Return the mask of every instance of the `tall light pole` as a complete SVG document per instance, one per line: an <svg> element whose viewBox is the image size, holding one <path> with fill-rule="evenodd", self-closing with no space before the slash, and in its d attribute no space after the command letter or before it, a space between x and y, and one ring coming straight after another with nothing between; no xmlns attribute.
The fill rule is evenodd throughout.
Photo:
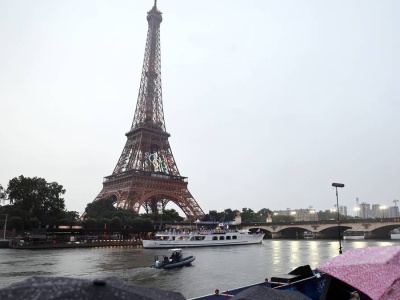
<svg viewBox="0 0 400 300"><path fill-rule="evenodd" d="M336 192L337 204L336 203L337 209L337 214L338 230L339 248L339 254L342 254L341 238L340 221L339 205L338 200L338 192L337 188L343 188L344 186L344 184L340 183L332 183L332 186L336 188Z"/></svg>
<svg viewBox="0 0 400 300"><path fill-rule="evenodd" d="M3 239L5 240L6 235L6 231L7 219L8 214L2 214L6 216L5 218L4 231L4 235Z"/></svg>

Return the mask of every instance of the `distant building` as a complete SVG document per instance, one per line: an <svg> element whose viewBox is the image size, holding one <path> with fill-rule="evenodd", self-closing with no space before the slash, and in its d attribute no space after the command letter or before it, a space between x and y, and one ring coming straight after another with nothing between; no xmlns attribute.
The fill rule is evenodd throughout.
<svg viewBox="0 0 400 300"><path fill-rule="evenodd" d="M317 212L313 209L296 209L290 210L292 209L288 209L286 210L278 210L273 212L275 216L276 215L287 216L293 216L295 221L318 221L318 216Z"/></svg>
<svg viewBox="0 0 400 300"><path fill-rule="evenodd" d="M387 208L386 206L379 204L372 204L370 207L370 204L364 202L360 204L358 208L356 208L357 212L357 216L361 218L392 218L399 217L399 208L396 206L391 207Z"/></svg>
<svg viewBox="0 0 400 300"><path fill-rule="evenodd" d="M371 210L371 217L374 218L381 218L382 216L382 211L380 209L381 205L377 204L373 204Z"/></svg>
<svg viewBox="0 0 400 300"><path fill-rule="evenodd" d="M371 217L371 213L370 204L363 202L359 204L359 209L360 207L359 214L360 218L366 219Z"/></svg>
<svg viewBox="0 0 400 300"><path fill-rule="evenodd" d="M388 217L391 218L395 218L400 217L399 208L398 206L393 206L388 208Z"/></svg>
<svg viewBox="0 0 400 300"><path fill-rule="evenodd" d="M347 206L339 206L339 213L344 216L347 216Z"/></svg>
<svg viewBox="0 0 400 300"><path fill-rule="evenodd" d="M380 206L380 217L383 218L387 218L391 217L389 215L389 208L388 208L385 206Z"/></svg>

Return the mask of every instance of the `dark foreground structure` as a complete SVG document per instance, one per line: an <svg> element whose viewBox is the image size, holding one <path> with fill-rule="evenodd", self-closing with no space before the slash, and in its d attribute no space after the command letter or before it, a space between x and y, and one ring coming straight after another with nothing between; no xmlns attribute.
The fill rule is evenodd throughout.
<svg viewBox="0 0 400 300"><path fill-rule="evenodd" d="M95 300L102 300L100 299L111 300L115 299L122 300L127 299L144 300L159 299L184 300L183 295L179 293L148 288L133 284L127 284L123 281L115 277L102 278L93 280L89 279L82 279L63 277L43 277L35 276L0 290L0 299L5 300L24 300L37 299L46 300L63 299L86 300L92 299Z"/></svg>

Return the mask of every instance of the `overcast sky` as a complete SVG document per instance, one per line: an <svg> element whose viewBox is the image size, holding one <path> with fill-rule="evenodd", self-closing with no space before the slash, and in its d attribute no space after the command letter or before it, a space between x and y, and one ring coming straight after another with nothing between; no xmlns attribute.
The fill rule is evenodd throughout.
<svg viewBox="0 0 400 300"><path fill-rule="evenodd" d="M337 202L332 182L345 183L345 188L339 190L339 205L346 205L352 215L356 201L393 206L393 199L400 199L400 17L400 1L296 0L291 1L241 0L158 0L158 7L163 13L161 42L163 96L166 127L171 136L169 140L181 175L188 177L190 191L203 211L243 208L281 210L313 207L318 210L330 209ZM146 16L154 1L108 0L55 1L51 0L0 0L0 184L7 188L9 180L20 175L41 177L65 186L66 209L82 212L101 190L103 177L111 175L126 141L125 134L130 128L136 105L147 31Z"/></svg>

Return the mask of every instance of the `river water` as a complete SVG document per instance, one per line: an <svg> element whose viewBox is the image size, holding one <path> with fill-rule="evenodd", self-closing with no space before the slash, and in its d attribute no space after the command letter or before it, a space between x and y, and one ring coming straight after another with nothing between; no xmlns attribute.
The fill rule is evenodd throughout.
<svg viewBox="0 0 400 300"><path fill-rule="evenodd" d="M149 268L154 259L154 255L168 253L167 250L144 249L140 247L121 247L33 250L0 249L0 288L25 279L34 275L59 276L90 278L109 276L117 276L128 282L132 282L140 285L179 292L187 298L191 298L213 293L217 287L221 291L262 281L273 276L287 273L299 266L308 264L314 269L330 258L338 255L339 247L339 242L335 240L310 240L264 240L262 244L241 246L234 246L195 248L184 249L184 255L195 255L196 259L191 266L180 269L164 270ZM382 241L372 240L341 240L343 252L351 248L359 248L370 246L400 245L400 235L394 235L395 239Z"/></svg>

